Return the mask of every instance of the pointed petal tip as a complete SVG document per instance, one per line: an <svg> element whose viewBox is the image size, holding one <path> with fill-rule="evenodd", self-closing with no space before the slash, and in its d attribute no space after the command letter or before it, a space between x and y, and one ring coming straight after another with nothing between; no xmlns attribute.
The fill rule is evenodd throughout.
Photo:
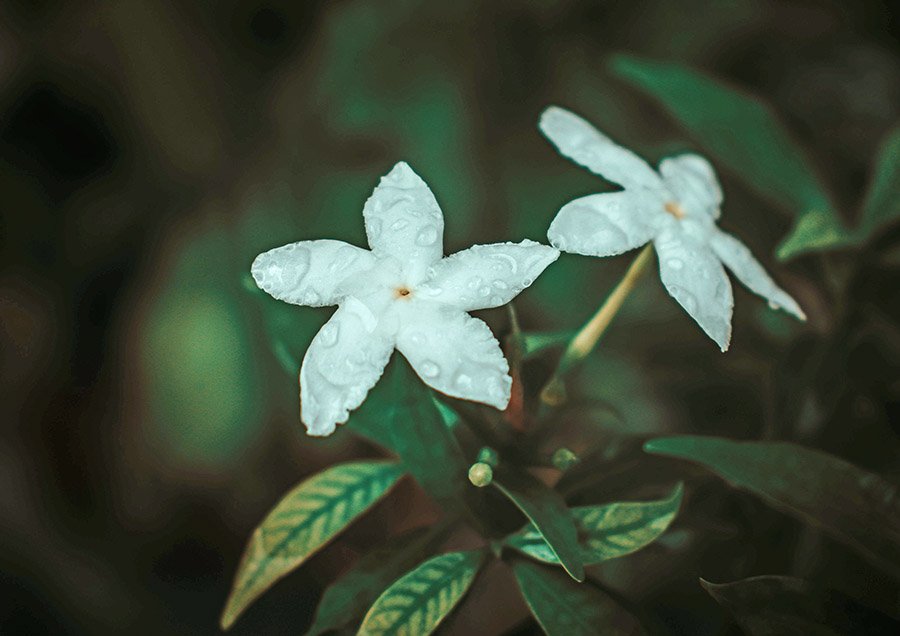
<svg viewBox="0 0 900 636"><path fill-rule="evenodd" d="M337 422L323 421L322 420L316 421L317 420L306 421L305 419L301 418L306 427L308 436L313 437L327 437L334 433L337 427Z"/></svg>
<svg viewBox="0 0 900 636"><path fill-rule="evenodd" d="M538 126L543 132L549 136L551 128L565 123L565 120L579 117L567 109L554 105L550 105L542 111L539 119Z"/></svg>
<svg viewBox="0 0 900 636"><path fill-rule="evenodd" d="M389 184L404 188L410 188L419 186L423 181L419 175L415 172L407 162L403 161L398 161L392 168L382 179L382 183L388 182Z"/></svg>

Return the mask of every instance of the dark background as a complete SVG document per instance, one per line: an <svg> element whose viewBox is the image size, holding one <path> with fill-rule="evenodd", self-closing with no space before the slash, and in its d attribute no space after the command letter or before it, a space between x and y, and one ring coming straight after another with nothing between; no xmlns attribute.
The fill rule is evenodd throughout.
<svg viewBox="0 0 900 636"><path fill-rule="evenodd" d="M446 251L498 240L541 239L560 204L602 188L601 181L561 159L535 130L539 113L550 102L573 108L652 160L691 144L660 108L608 75L605 58L618 50L688 63L772 102L804 146L852 222L880 141L900 114L900 70L896 18L885 2L747 0L658 2L418 2L100 1L8 0L0 4L0 550L0 632L14 634L213 633L246 537L281 493L304 476L340 459L377 453L344 431L325 441L306 438L297 414L296 362L329 310L287 308L280 319L296 325L294 346L273 351L255 299L246 290L249 262L264 249L304 238L337 238L363 245L361 204L390 165L403 158L430 183L446 215ZM791 217L759 200L725 172L723 227L741 236L811 317L801 326L737 290L734 345L724 357L664 293L655 276L647 277L582 375L583 390L613 402L625 414L629 432L684 431L807 442L889 476L898 474L898 262L891 233L850 257L861 263L846 297L829 294L829 261L811 255L782 265L771 256ZM747 497L725 499L715 483L693 491L685 518L655 550L669 565L651 572L639 554L614 562L602 575L643 607L658 633L731 634L737 629L695 582L769 573L813 575L889 599L893 588L838 547ZM410 486L260 600L236 626L235 633L302 633L324 585L375 540L416 521L418 496ZM564 256L517 303L525 329L572 329L586 320L629 261ZM449 631L533 631L521 604L497 578L479 584ZM502 333L506 318L499 309L484 316ZM702 541L689 519L705 526Z"/></svg>

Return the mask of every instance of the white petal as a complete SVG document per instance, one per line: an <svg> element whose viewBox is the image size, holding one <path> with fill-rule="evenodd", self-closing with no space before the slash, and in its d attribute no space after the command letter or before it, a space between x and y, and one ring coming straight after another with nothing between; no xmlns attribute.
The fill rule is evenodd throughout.
<svg viewBox="0 0 900 636"><path fill-rule="evenodd" d="M375 257L371 252L336 240L315 240L299 242L272 249L257 256L251 267L251 273L257 285L267 293L280 300L294 304L309 306L324 306L337 304L343 296L340 284L347 279L369 269L375 264Z"/></svg>
<svg viewBox="0 0 900 636"><path fill-rule="evenodd" d="M539 128L558 149L560 153L608 180L627 188L642 188L661 189L662 183L654 169L641 158L630 150L618 145L582 118L569 111L552 105L541 114Z"/></svg>
<svg viewBox="0 0 900 636"><path fill-rule="evenodd" d="M660 170L667 187L677 199L686 214L690 214L693 209L716 219L720 217L720 209L723 199L723 194L713 167L704 157L694 154L684 154L664 159L660 164Z"/></svg>
<svg viewBox="0 0 900 636"><path fill-rule="evenodd" d="M397 349L405 356L424 382L433 388L451 396L489 404L499 409L505 409L510 399L511 381L508 364L495 337L484 322L450 306L432 305L427 311L419 312L415 319L402 326L397 341Z"/></svg>
<svg viewBox="0 0 900 636"><path fill-rule="evenodd" d="M769 301L770 306L774 308L781 308L801 320L806 320L805 314L794 299L776 284L746 246L735 237L720 230L716 229L710 239L711 246L721 260L747 288Z"/></svg>
<svg viewBox="0 0 900 636"><path fill-rule="evenodd" d="M639 191L627 191L590 195L576 199L562 207L548 229L548 237L552 245L562 251L591 256L607 256L620 254L645 244L653 237L652 216L656 214L662 217L663 202L657 193L645 190Z"/></svg>
<svg viewBox="0 0 900 636"><path fill-rule="evenodd" d="M350 411L358 407L381 376L393 350L393 339L380 331L377 319L373 321L370 312L358 301L349 297L315 336L304 358L300 372L301 416L311 436L326 436L333 432L337 424L346 422Z"/></svg>
<svg viewBox="0 0 900 636"><path fill-rule="evenodd" d="M676 230L664 233L654 241L658 256L661 280L668 291L700 326L708 336L716 342L722 351L726 351L730 343L733 302L732 289L722 264L710 248L698 239Z"/></svg>
<svg viewBox="0 0 900 636"><path fill-rule="evenodd" d="M365 204L363 212L369 244L376 256L391 256L410 266L413 271L411 282L416 282L415 278L424 274L428 266L439 260L444 252L442 246L444 223L442 213L432 192L423 180L404 162L399 162L382 179Z"/></svg>
<svg viewBox="0 0 900 636"><path fill-rule="evenodd" d="M560 252L554 248L529 240L518 243L504 243L474 246L447 257L434 266L432 278L421 288L421 297L451 305L467 311L501 306L509 302L536 279L548 265L558 258Z"/></svg>

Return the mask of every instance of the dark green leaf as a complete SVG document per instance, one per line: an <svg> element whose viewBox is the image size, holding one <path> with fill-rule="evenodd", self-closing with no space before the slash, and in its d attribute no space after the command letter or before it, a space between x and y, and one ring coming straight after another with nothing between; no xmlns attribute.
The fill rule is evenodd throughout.
<svg viewBox="0 0 900 636"><path fill-rule="evenodd" d="M337 581L327 588L318 606L314 622L306 636L316 636L324 632L344 627L353 619L361 617L386 588L423 559L429 550L434 549L447 535L447 526L441 526L430 530L419 529L396 538L387 545L364 556L346 573Z"/></svg>
<svg viewBox="0 0 900 636"><path fill-rule="evenodd" d="M364 618L358 634L367 636L405 634L423 636L432 633L463 597L473 581L483 560L484 553L479 550L465 552L454 552L434 557L399 579L379 596Z"/></svg>
<svg viewBox="0 0 900 636"><path fill-rule="evenodd" d="M720 162L731 170L760 195L788 207L797 214L796 227L779 248L779 256L785 258L813 249L822 249L842 242L846 235L829 196L804 154L769 107L757 98L745 94L695 70L674 63L645 60L625 55L614 57L611 66L613 72L635 87L653 96Z"/></svg>
<svg viewBox="0 0 900 636"><path fill-rule="evenodd" d="M468 468L456 438L448 427L441 409L436 404L430 391L413 371L402 356L395 355L383 377L362 406L351 415L348 425L355 431L395 452L415 479L428 493L445 506L456 507L468 484L466 476Z"/></svg>
<svg viewBox="0 0 900 636"><path fill-rule="evenodd" d="M900 623L844 594L833 590L817 589L804 580L782 576L759 576L724 584L714 584L701 579L701 585L719 604L730 612L748 636L782 636L786 634L795 634L807 636L888 636L900 633Z"/></svg>
<svg viewBox="0 0 900 636"><path fill-rule="evenodd" d="M644 447L647 452L682 458L700 463L737 487L751 491L782 510L819 526L835 538L850 545L876 565L900 577L900 501L896 485L829 454L789 443L767 442L740 442L716 437L682 436L650 440Z"/></svg>
<svg viewBox="0 0 900 636"><path fill-rule="evenodd" d="M519 508L541 535L552 553L570 576L579 581L584 580L584 570L576 528L569 510L560 495L527 473L516 473L505 469L491 482Z"/></svg>
<svg viewBox="0 0 900 636"><path fill-rule="evenodd" d="M570 510L578 532L581 560L584 565L591 565L634 552L653 542L666 530L673 520L681 503L683 488L680 483L667 498L648 502L622 502L598 506L577 507ZM533 525L528 525L523 530L507 538L506 544L535 559L549 563L558 564L559 560Z"/></svg>
<svg viewBox="0 0 900 636"><path fill-rule="evenodd" d="M230 594L221 618L222 629L227 629L250 604L278 580L296 568L378 501L397 481L404 473L397 463L378 461L347 463L332 467L304 481L294 488L273 508L253 534L247 545Z"/></svg>
<svg viewBox="0 0 900 636"><path fill-rule="evenodd" d="M518 558L512 566L520 590L533 615L548 636L594 636L601 634L608 636L630 636L645 633L638 621L607 594L588 583L577 583L555 570Z"/></svg>
<svg viewBox="0 0 900 636"><path fill-rule="evenodd" d="M863 209L863 213L857 233L860 239L865 239L881 226L892 221L897 220L900 215L900 125L890 132L882 148L875 170Z"/></svg>

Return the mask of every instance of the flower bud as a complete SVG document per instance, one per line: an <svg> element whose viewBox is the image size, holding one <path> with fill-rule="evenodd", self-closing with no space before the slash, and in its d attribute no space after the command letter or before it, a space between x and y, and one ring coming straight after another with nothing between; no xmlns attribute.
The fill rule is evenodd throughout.
<svg viewBox="0 0 900 636"><path fill-rule="evenodd" d="M482 462L475 462L470 468L468 474L469 481L475 486L480 488L487 486L492 482L493 476L493 469L489 464Z"/></svg>

